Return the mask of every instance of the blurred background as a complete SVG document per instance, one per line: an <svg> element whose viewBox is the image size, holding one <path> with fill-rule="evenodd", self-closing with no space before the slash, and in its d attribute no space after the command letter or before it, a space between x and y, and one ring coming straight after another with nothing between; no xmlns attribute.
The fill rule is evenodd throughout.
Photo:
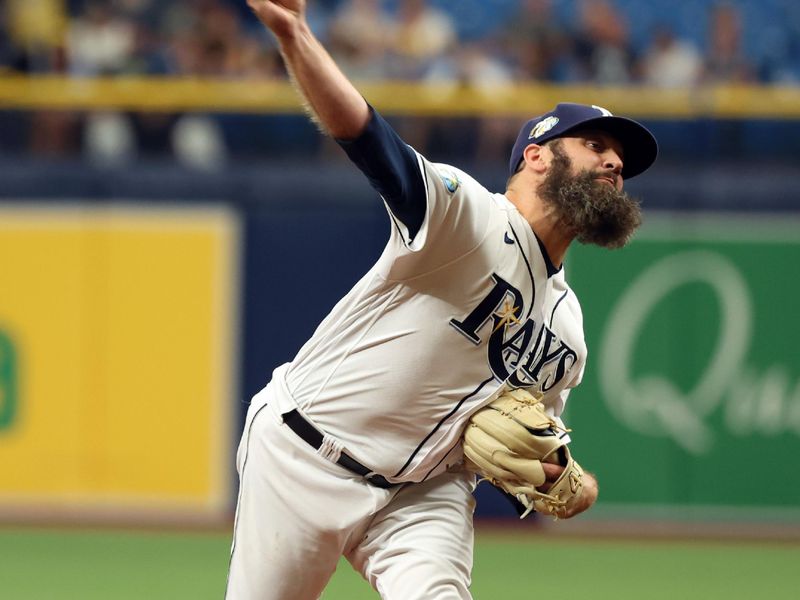
<svg viewBox="0 0 800 600"><path fill-rule="evenodd" d="M248 399L268 382L272 369L290 359L331 307L377 258L390 231L384 209L364 179L303 114L273 41L240 0L4 0L0 9L0 556L10 598L94 598L81 583L105 573L96 597L220 597L236 491L233 457ZM660 580L664 597L713 597L725 580L727 598L746 596L750 582L791 580L800 538L800 479L792 459L800 450L800 319L794 310L800 294L800 3L795 0L322 0L308 2L311 26L366 97L413 146L433 160L457 165L497 192L505 188L508 155L520 124L563 100L595 104L646 123L660 141L657 165L625 186L644 203L646 223L630 247L614 253L576 245L567 258L567 275L582 302L590 359L584 382L572 395L565 420L573 428L574 452L601 482L601 499L591 512L565 524L532 519L520 528L507 502L486 483L478 488L478 531L505 529L565 538L565 558L582 549L598 578L618 561L640 563L641 589L631 583L631 597L657 597L651 582ZM484 534L476 562L476 588L489 590L490 552L506 565L518 541ZM714 547L652 545L694 535L726 541ZM175 589L130 586L130 571L177 584ZM59 593L43 591L45 565L58 565ZM620 589L596 579L589 596L620 598ZM680 586L673 578L658 579L655 563L689 573ZM635 539L621 549L602 545L621 536ZM710 555L726 566L723 574L704 562ZM130 538L130 528L152 533L150 538Z"/></svg>

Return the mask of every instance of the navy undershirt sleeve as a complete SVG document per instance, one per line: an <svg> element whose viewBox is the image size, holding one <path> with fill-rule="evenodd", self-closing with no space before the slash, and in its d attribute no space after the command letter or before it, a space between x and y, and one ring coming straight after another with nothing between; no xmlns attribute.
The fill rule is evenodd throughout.
<svg viewBox="0 0 800 600"><path fill-rule="evenodd" d="M384 199L389 206L394 216L402 222L408 230L410 239L414 238L422 226L426 212L426 188L415 151L403 141L390 125L370 106L371 118L364 131L359 137L353 140L337 140L353 163L363 172L372 186Z"/></svg>

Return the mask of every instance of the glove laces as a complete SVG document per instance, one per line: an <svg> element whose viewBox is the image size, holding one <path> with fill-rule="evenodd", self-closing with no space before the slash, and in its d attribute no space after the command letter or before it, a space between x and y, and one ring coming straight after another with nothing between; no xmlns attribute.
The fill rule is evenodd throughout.
<svg viewBox="0 0 800 600"><path fill-rule="evenodd" d="M562 500L556 496L542 492L534 488L530 491L525 493L520 493L516 495L518 501L526 507L525 511L519 518L523 519L535 510L535 499L538 499L548 506L548 508L556 520L558 520L558 510L566 507L566 500Z"/></svg>

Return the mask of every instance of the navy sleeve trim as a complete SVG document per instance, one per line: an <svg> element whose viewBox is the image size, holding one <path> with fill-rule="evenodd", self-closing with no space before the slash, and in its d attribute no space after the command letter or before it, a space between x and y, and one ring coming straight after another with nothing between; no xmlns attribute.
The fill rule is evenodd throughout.
<svg viewBox="0 0 800 600"><path fill-rule="evenodd" d="M351 160L365 175L374 189L383 197L395 217L403 223L409 232L409 241L413 240L421 228L424 221L427 207L425 182L419 166L416 152L404 142L393 128L370 106L371 117L365 129L359 137L353 140L336 140Z"/></svg>

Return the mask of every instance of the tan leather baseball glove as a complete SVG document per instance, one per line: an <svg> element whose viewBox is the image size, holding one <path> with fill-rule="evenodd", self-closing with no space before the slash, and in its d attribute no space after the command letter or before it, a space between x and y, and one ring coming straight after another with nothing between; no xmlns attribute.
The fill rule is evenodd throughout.
<svg viewBox="0 0 800 600"><path fill-rule="evenodd" d="M520 519L535 511L563 518L571 507L576 504L583 488L582 482L583 470L572 457L567 445L558 433L565 431L547 414L541 401L522 388L506 392L472 416L464 432L463 445L466 467L517 499L526 509ZM541 462L550 462L565 467L564 471L546 492L539 490L547 482Z"/></svg>

